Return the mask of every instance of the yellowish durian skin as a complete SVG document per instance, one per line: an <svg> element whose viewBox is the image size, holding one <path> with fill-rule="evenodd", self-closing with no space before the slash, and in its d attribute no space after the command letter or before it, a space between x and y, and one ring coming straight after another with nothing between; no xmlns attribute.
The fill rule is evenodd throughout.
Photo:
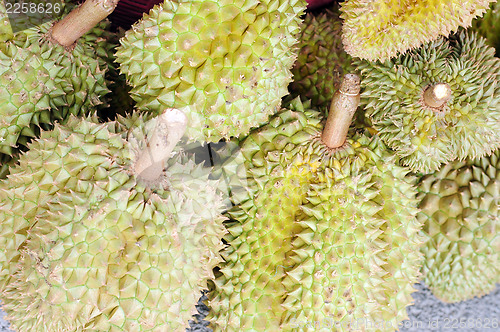
<svg viewBox="0 0 500 332"><path fill-rule="evenodd" d="M461 162L457 161L444 166L437 172L426 175L420 180L419 187L420 212L417 217L425 225L422 231L425 241L422 251L425 257L422 269L425 284L429 286L434 295L445 302L457 302L484 295L492 291L500 280L500 152L498 150L489 156Z"/></svg>
<svg viewBox="0 0 500 332"><path fill-rule="evenodd" d="M347 0L341 4L342 18L344 20L342 33L345 51L352 56L372 61L384 61L408 50L418 47L422 44L436 39L440 36L448 36L451 32L455 32L460 27L469 27L474 18L482 15L495 0L436 0L392 0L388 1L382 0Z"/></svg>
<svg viewBox="0 0 500 332"><path fill-rule="evenodd" d="M279 112L267 125L252 132L241 144L242 159L236 162L247 170L248 194L237 197L236 206L230 214L234 221L229 225L228 248L222 253L225 261L216 280L216 287L209 302L212 310L208 317L212 322L214 331L309 331L315 330L311 323L332 317L337 322L345 322L361 315L373 320L384 318L391 321L394 326L406 317L405 307L411 303L412 284L417 281L422 257L418 250L421 241L418 235L421 226L415 217L417 212L413 179L402 178L408 171L392 163L392 158L378 138L371 138L358 133L337 150L328 149L320 139L322 127L320 115L296 99L289 107Z"/></svg>
<svg viewBox="0 0 500 332"><path fill-rule="evenodd" d="M191 158L179 152L168 161L161 180L153 185L140 179L134 172L135 162L146 146L145 135L151 131L148 123L126 120L134 129L115 122L101 124L95 119L79 119L71 117L67 125L57 125L53 131L43 133L41 138L30 144L30 150L21 156L19 164L2 184L0 191L0 297L12 327L19 332L108 331L181 331L187 327L202 289L207 287L207 280L213 278L212 270L221 260L219 252L224 246L220 239L225 233L221 211L225 208L219 189L218 181L209 179L209 172Z"/></svg>
<svg viewBox="0 0 500 332"><path fill-rule="evenodd" d="M297 35L299 31L300 16L305 8L305 0L195 0L191 1L177 0L168 0L154 8L132 27L121 40L121 45L117 51L117 60L132 89L131 94L140 109L158 113L169 107L180 108L190 106L186 113L189 123L186 133L192 140L214 142L224 138L244 136L253 128L265 124L270 116L279 110L282 97L288 94L287 87L292 78L290 70L296 58Z"/></svg>

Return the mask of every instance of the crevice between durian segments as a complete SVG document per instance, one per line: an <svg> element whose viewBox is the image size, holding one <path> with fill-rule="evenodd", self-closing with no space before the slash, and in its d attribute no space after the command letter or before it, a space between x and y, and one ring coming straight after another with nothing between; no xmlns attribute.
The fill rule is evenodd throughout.
<svg viewBox="0 0 500 332"><path fill-rule="evenodd" d="M148 121L158 122L150 139L148 139L146 150L140 155L135 164L134 168L138 177L148 181L154 181L160 178L166 163L176 145L185 133L187 126L187 116L180 110L171 108L166 110L159 116Z"/></svg>
<svg viewBox="0 0 500 332"><path fill-rule="evenodd" d="M360 77L355 74L346 74L343 78L339 89L334 95L331 102L329 114L321 137L324 144L331 148L337 148L343 145L346 140L349 127L352 121L353 116L360 102Z"/></svg>
<svg viewBox="0 0 500 332"><path fill-rule="evenodd" d="M51 39L65 47L70 48L79 38L112 13L120 0L86 0L84 3L73 10L65 17L54 25L49 32Z"/></svg>

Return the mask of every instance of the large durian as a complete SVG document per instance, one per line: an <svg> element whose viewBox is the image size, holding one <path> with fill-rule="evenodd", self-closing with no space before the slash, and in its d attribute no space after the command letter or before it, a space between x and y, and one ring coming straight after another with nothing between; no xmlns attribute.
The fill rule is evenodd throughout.
<svg viewBox="0 0 500 332"><path fill-rule="evenodd" d="M106 62L103 58L109 51L111 46L106 38L108 23L102 22L74 42L70 40L69 46L62 43L54 35L55 30L70 34L77 28L63 24L69 20L64 20L54 25L54 20L29 29L16 32L0 44L0 153L14 155L19 145L26 145L27 141L38 134L40 128L47 129L55 120L64 121L70 114L81 115L84 110L91 110L93 106L100 104L103 96L108 93L104 76L107 66ZM65 18L70 18L70 14Z"/></svg>
<svg viewBox="0 0 500 332"><path fill-rule="evenodd" d="M491 152L500 146L500 60L494 56L495 50L486 44L486 40L476 34L462 30L448 40L443 38L437 40L384 63L375 63L359 60L354 61L363 76L362 84L364 88L361 99L366 116L383 140L402 160L403 164L409 166L412 171L428 173L437 170L441 164L457 159L480 157Z"/></svg>
<svg viewBox="0 0 500 332"><path fill-rule="evenodd" d="M117 60L132 87L131 93L139 109L159 111L166 107L186 108L189 124L187 135L194 140L216 142L223 138L247 134L251 128L266 123L270 115L279 111L281 98L288 93L287 87L291 79L291 69L296 56L294 47L299 29L300 16L307 5L303 0L225 0L221 1L211 0L169 0L155 7L126 33L117 52Z"/></svg>
<svg viewBox="0 0 500 332"><path fill-rule="evenodd" d="M21 332L74 331L179 331L186 328L195 308L201 289L206 288L206 281L213 276L212 268L220 262L221 238L225 233L222 212L224 206L218 180L209 180L209 169L196 164L193 158L180 151L169 153L179 134L178 124L187 122L176 110L168 110L163 116L144 123L140 117L99 124L94 118L78 119L72 116L66 125L56 125L53 131L45 131L20 158L20 162L2 184L0 192L0 298L12 327Z"/></svg>
<svg viewBox="0 0 500 332"><path fill-rule="evenodd" d="M292 69L293 80L288 87L292 96L300 96L304 98L310 99L314 107L328 107L331 100L334 94L338 89L344 74L351 71L351 58L343 49L341 38L341 32L342 22L338 15L338 9L335 7L318 15L311 13L307 13L304 20L301 25L301 33L299 36L299 49L298 57Z"/></svg>
<svg viewBox="0 0 500 332"><path fill-rule="evenodd" d="M498 150L489 156L465 161L458 161L445 165L437 172L423 176L418 186L421 212L417 216L424 225L423 231L425 242L422 251L425 257L422 269L424 280L435 296L446 302L456 302L484 295L493 290L500 281L500 151Z"/></svg>
<svg viewBox="0 0 500 332"><path fill-rule="evenodd" d="M400 52L404 52L434 40L441 36L448 36L451 32L455 32L460 27L469 27L473 18L480 16L488 9L489 5L496 0L410 0L346 0L341 5L341 17L344 21L342 32L346 52L353 56L372 61L377 60L384 61L395 56Z"/></svg>
<svg viewBox="0 0 500 332"><path fill-rule="evenodd" d="M359 133L344 141L350 121L342 123L344 132L334 131L340 147L330 148L329 134L322 134L321 115L296 98L287 109L283 109L270 120L269 124L254 131L241 143L241 159L234 160L240 166L234 173L247 175L248 193L234 198L236 206L229 214L234 220L229 226L228 247L222 255L225 259L209 303L212 310L209 316L215 331L312 331L318 327L315 323L339 322L338 330L349 331L349 322L358 317L364 317L369 321L381 320L390 321L393 327L407 317L405 309L411 302L412 284L416 282L421 261L419 231L420 225L415 216L417 212L413 179L403 177L408 171L394 163L394 158L378 138ZM337 98L335 104L356 106L352 96ZM346 115L331 111L337 128ZM344 90L345 94L356 95L356 91Z"/></svg>

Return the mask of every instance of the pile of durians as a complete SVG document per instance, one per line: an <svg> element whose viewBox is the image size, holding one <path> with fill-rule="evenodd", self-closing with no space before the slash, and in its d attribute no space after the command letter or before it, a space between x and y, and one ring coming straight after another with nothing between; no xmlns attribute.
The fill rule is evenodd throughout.
<svg viewBox="0 0 500 332"><path fill-rule="evenodd" d="M413 285L422 281L444 302L456 302L489 293L500 280L500 61L494 54L499 36L490 32L500 25L499 5L493 0L461 1L416 1L348 0L315 12L307 12L304 0L167 0L154 8L122 35L111 29L107 18L120 0L88 0L79 6L66 2L59 18L14 33L9 22L7 2L0 1L0 158L2 179L0 183L0 301L13 330L23 332L99 331L184 331L194 312L201 291L209 289L210 324L213 331L347 331L360 328L358 322L378 322L377 331L397 331L412 301ZM210 151L210 159L199 158L204 148Z"/></svg>

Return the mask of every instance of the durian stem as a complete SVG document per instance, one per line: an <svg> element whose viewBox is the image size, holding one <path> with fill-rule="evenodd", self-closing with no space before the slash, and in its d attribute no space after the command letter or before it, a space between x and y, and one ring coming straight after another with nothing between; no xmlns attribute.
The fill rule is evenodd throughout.
<svg viewBox="0 0 500 332"><path fill-rule="evenodd" d="M324 144L331 148L336 148L342 146L346 140L349 127L352 121L353 116L360 102L360 79L358 75L352 74L346 74L341 82L339 90L334 95L331 102L329 114L321 138Z"/></svg>
<svg viewBox="0 0 500 332"><path fill-rule="evenodd" d="M439 108L451 98L451 89L449 85L445 83L439 83L434 85L429 85L425 90L423 94L423 99L425 104L430 107L435 108Z"/></svg>
<svg viewBox="0 0 500 332"><path fill-rule="evenodd" d="M113 12L120 0L86 0L85 2L76 8L60 21L53 26L50 32L52 39L56 41L63 46L68 47L74 44L78 39Z"/></svg>
<svg viewBox="0 0 500 332"><path fill-rule="evenodd" d="M157 121L157 124L151 137L148 141L148 145L145 151L139 157L135 165L135 170L138 177L148 181L155 181L161 176L164 166L175 146L184 135L187 125L187 117L183 112L177 109L169 109L151 121Z"/></svg>

